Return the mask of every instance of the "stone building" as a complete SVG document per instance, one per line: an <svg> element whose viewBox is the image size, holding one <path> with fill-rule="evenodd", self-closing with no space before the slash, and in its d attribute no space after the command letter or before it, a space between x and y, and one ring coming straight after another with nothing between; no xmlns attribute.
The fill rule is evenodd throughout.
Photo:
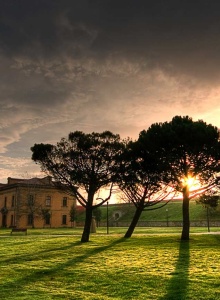
<svg viewBox="0 0 220 300"><path fill-rule="evenodd" d="M57 188L56 187L50 176L42 178L22 179L8 178L7 184L0 184L0 227L13 227L38 228L51 227L55 228L60 227L71 227L72 225L70 218L70 210L72 206L76 206L76 202L73 196L71 196L64 191Z"/></svg>

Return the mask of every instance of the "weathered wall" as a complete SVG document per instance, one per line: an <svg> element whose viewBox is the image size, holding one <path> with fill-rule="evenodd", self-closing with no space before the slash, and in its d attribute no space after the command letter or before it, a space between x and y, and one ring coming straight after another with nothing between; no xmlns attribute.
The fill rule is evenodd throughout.
<svg viewBox="0 0 220 300"><path fill-rule="evenodd" d="M0 209L3 212L0 212L0 227L8 227L13 226L30 228L32 225L28 223L28 214L30 214L32 209L34 217L34 225L36 228L51 227L71 227L70 216L70 212L71 206L77 204L74 198L54 188L44 186L32 187L16 186L13 186L0 190ZM41 213L42 209L48 209L51 215L50 224L46 225ZM34 196L34 204L31 209L27 206L28 196L30 194ZM67 197L67 205L63 207L63 197ZM48 196L51 198L50 205L46 205L46 200ZM66 215L66 224L63 224L63 215ZM3 213L5 208L7 209L7 213Z"/></svg>

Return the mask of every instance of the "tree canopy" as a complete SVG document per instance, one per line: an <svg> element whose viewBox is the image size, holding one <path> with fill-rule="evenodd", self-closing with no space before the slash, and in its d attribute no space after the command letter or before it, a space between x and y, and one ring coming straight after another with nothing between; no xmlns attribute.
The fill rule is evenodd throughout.
<svg viewBox="0 0 220 300"><path fill-rule="evenodd" d="M197 195L202 193L206 190L212 188L216 183L216 175L220 169L220 153L219 130L215 127L200 120L195 122L188 116L183 117L179 116L175 116L170 122L152 124L149 129L140 133L139 139L143 144L150 145L156 151L168 168L167 176L177 191L181 192L183 196L183 222L182 239L189 240L189 199ZM188 182L189 178L193 178L198 184L198 189L190 189Z"/></svg>
<svg viewBox="0 0 220 300"><path fill-rule="evenodd" d="M143 210L150 207L167 198L172 189L182 195L183 201L183 218L182 239L188 240L190 224L189 217L189 199L213 188L219 179L217 174L220 170L220 152L219 129L201 120L194 121L188 116L176 116L169 122L152 124L148 129L140 132L138 140L134 142L128 139L126 142L121 140L119 135L106 131L99 133L86 134L80 131L71 132L67 138L63 138L56 145L46 144L35 144L32 148L32 159L41 166L42 170L50 174L58 182L59 186L69 190L86 210L85 225L81 241L88 242L92 217L92 210L107 201L111 196L113 184L117 183L120 188L129 200L133 202L137 210L133 228ZM94 198L99 190L109 186L109 194L103 199L98 197L99 202L94 205ZM189 179L193 179L196 184L190 188Z"/></svg>
<svg viewBox="0 0 220 300"><path fill-rule="evenodd" d="M39 163L43 171L48 172L58 182L60 187L64 187L70 191L76 198L82 206L86 208L86 217L84 231L82 237L82 242L88 242L92 217L92 210L107 201L111 197L112 186L116 177L118 160L117 157L123 149L123 144L118 134L114 134L109 131L105 131L101 133L96 133L86 134L80 131L70 132L68 138L63 138L56 145L46 144L36 144L31 148L32 152L32 159L37 163ZM108 196L97 204L92 204L96 193L102 188L109 186L111 185Z"/></svg>
<svg viewBox="0 0 220 300"><path fill-rule="evenodd" d="M147 144L143 144L139 141L134 142L130 141L122 155L118 184L126 199L134 204L136 208L136 210L130 225L124 237L131 237L143 210L157 209L167 204L165 200L171 193L172 189L169 185L169 179L166 178L165 166L157 152L153 151Z"/></svg>

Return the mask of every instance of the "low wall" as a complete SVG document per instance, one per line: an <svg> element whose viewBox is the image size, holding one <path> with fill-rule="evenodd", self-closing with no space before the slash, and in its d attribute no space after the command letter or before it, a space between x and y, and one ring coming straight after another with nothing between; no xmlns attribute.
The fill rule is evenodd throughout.
<svg viewBox="0 0 220 300"><path fill-rule="evenodd" d="M182 222L180 221L139 221L137 225L137 227L168 227L166 226L175 227L182 227ZM114 221L109 222L109 224L110 227L129 227L130 223L131 222ZM199 221L191 221L190 224L191 227L207 227L207 221L205 220L201 220ZM210 227L220 227L220 221L210 221L209 224ZM100 222L100 226L102 227L106 227L107 226L106 222Z"/></svg>

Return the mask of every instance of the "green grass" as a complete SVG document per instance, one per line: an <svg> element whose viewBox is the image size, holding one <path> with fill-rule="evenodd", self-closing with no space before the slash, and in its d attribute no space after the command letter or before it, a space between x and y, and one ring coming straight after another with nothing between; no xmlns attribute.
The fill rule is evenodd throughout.
<svg viewBox="0 0 220 300"><path fill-rule="evenodd" d="M176 221L182 221L182 201L178 201L174 200L176 201L171 201L163 207L159 209L147 211L143 211L139 220L140 222L147 221L158 221L167 222L167 217L169 222ZM108 213L110 223L115 220L114 215L120 211L124 213L123 214L118 221L128 223L132 220L135 210L133 203L127 204L122 203L118 205L108 205ZM196 221L200 221L207 222L207 211L201 204L197 204L195 200L190 200L189 208L190 218L190 222ZM210 222L215 221L220 221L220 205L215 209L210 209L209 214L209 218ZM106 222L107 216L107 205L100 206L101 212L101 222ZM82 224L85 218L85 213L82 212L77 215L77 221ZM157 205L153 206L157 208Z"/></svg>
<svg viewBox="0 0 220 300"><path fill-rule="evenodd" d="M167 205L159 209L148 211L143 211L139 221L167 221L167 213L170 221L182 221L182 201L170 201ZM134 204L129 205L124 205L124 207L115 205L109 205L109 217L111 217L114 213L119 210L126 212L120 219L120 221L130 221L133 217L135 209ZM203 220L207 219L206 213L206 209L201 205L197 204L195 200L190 200L190 221ZM215 210L211 209L210 214L210 220L220 220L220 206ZM101 207L102 213L102 217L105 221L107 209L105 205ZM81 215L81 219L83 220L83 215ZM168 208L168 212L166 211ZM157 205L154 206L157 207Z"/></svg>
<svg viewBox="0 0 220 300"><path fill-rule="evenodd" d="M123 234L127 228L110 228L110 234L106 235L106 228L99 228L97 234L91 234L91 242L82 244L79 241L82 228L76 229L62 229L28 230L28 236L18 233L11 236L8 229L0 230L0 251L1 255L0 264L0 299L45 299L94 299L111 300L115 299L174 300L220 299L220 279L219 275L220 263L220 254L219 249L220 237L217 233L205 234L198 233L205 230L197 228L192 229L190 242L179 242L181 228L138 228L132 238L124 239Z"/></svg>
<svg viewBox="0 0 220 300"><path fill-rule="evenodd" d="M53 235L66 236L79 236L79 241L83 231L83 227L77 227L75 228L47 228L41 229L43 228L29 229L27 230L28 236L55 236ZM176 233L180 235L183 227L136 227L133 234L174 234ZM126 227L109 227L109 233L118 235L118 234L123 236L126 232L128 228ZM207 227L191 227L190 230L191 233L207 233ZM0 228L0 237L7 237L11 236L11 229L9 228ZM95 235L107 235L107 227L97 227ZM220 227L211 227L211 233L220 232ZM17 235L21 237L26 235L22 232L14 233L13 232L12 236L16 237Z"/></svg>

